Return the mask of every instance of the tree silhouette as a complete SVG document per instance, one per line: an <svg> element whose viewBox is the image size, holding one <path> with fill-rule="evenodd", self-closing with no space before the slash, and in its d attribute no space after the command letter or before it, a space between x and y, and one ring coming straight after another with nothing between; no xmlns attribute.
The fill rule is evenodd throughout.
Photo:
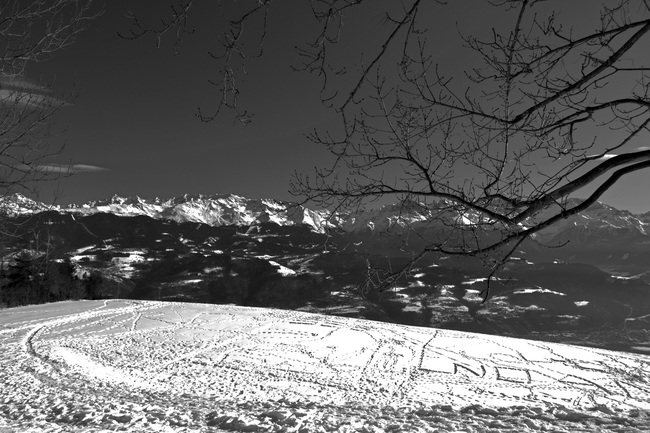
<svg viewBox="0 0 650 433"><path fill-rule="evenodd" d="M101 299L105 297L103 277L96 272L92 272L79 278L76 265L71 262L69 258L59 259L48 258L47 254L35 252L31 250L23 250L13 255L4 265L0 272L0 307L11 307L32 304L37 304L67 300L92 299Z"/></svg>
<svg viewBox="0 0 650 433"><path fill-rule="evenodd" d="M45 159L60 151L60 147L52 143L51 117L69 102L55 94L48 85L27 78L28 66L45 61L75 41L77 36L97 14L92 9L93 0L55 0L47 2L41 1L10 0L3 3L0 9L0 192L5 193L9 190L18 188L27 189L33 181L49 179L65 174L67 168L45 164Z"/></svg>
<svg viewBox="0 0 650 433"><path fill-rule="evenodd" d="M33 282L33 271L31 257L26 252L22 252L14 257L13 263L8 263L6 267L8 269L3 269L1 289L2 300L0 304L7 307L22 305L29 303L31 295Z"/></svg>
<svg viewBox="0 0 650 433"><path fill-rule="evenodd" d="M38 182L55 179L71 173L71 168L48 163L48 158L62 151L62 145L54 139L53 116L70 102L68 96L57 95L48 84L30 79L27 75L29 66L45 61L72 43L76 37L98 13L92 11L93 0L54 0L50 1L8 0L0 4L0 195L18 191L35 191ZM19 229L4 215L0 215L0 251L5 251L9 238L17 236Z"/></svg>
<svg viewBox="0 0 650 433"><path fill-rule="evenodd" d="M481 256L489 267L485 299L489 296L489 282L517 248L535 233L587 208L624 175L650 167L650 149L647 145L650 120L649 68L647 52L650 48L650 4L645 0L559 2L536 0L499 0L471 3L471 7L496 20L480 26L475 17L469 34L458 33L469 66L458 72L453 65L437 63L443 49L452 44L453 35L445 34L443 40L432 38L441 17L457 21L459 30L470 12L448 17L449 3L427 1L379 2L368 0L310 0L313 36L295 38L300 61L292 67L321 79L320 101L339 115L340 123L331 129L311 131L309 139L328 148L333 162L310 175L297 173L291 189L300 198L335 210L360 209L376 200L394 200L409 207L420 206L422 215L446 227L445 235L428 240L407 265L399 269L371 272L372 287L380 290L394 283L425 255L435 253ZM245 124L251 119L240 103L240 79L253 56L263 55L262 47L274 28L269 14L278 4L270 0L249 0L234 5L226 30L218 35L221 50L211 53L216 63L216 108L212 114L199 113L204 120L209 120L229 109ZM171 17L154 27L135 17L131 37L154 35L159 41L168 33L176 32L176 49L192 30L191 17L199 2L184 0L174 3ZM340 64L349 42L344 26L362 28L381 8L385 22L371 43L363 49L357 63ZM570 200L577 193L587 196L585 200ZM488 14L487 7L496 8L497 14Z"/></svg>

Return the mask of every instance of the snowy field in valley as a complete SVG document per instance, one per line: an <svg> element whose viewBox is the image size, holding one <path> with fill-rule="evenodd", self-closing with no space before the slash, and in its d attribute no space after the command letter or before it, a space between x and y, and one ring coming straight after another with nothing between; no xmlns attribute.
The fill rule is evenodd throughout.
<svg viewBox="0 0 650 433"><path fill-rule="evenodd" d="M65 302L0 310L0 433L30 431L38 432L79 431L135 431L392 432L425 432L554 431L563 432L600 431L650 431L650 357L560 344L399 325L291 311L216 305L117 300Z"/></svg>

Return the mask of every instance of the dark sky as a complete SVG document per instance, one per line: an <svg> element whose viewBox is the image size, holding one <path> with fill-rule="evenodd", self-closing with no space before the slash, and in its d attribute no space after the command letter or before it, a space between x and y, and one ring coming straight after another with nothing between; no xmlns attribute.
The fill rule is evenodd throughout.
<svg viewBox="0 0 650 433"><path fill-rule="evenodd" d="M191 23L197 27L196 33L185 40L178 55L173 54L173 38L164 41L158 50L150 37L128 42L116 36L118 31L128 31L130 23L125 14L133 7L141 17L154 21L166 10L168 2L160 0L139 2L111 0L105 3L105 11L75 43L49 61L28 71L31 79L55 79L60 88L68 90L73 82L78 96L73 105L65 109L56 120L65 128L66 149L51 162L97 167L58 181L41 185L41 200L50 203L56 190L59 204L76 203L107 198L113 195L167 198L185 193L196 194L232 193L252 198L290 199L288 183L294 170L308 170L327 161L328 153L302 136L307 131L335 124L335 115L321 107L318 97L319 84L310 77L292 72L289 65L295 60L293 34L309 34L309 21L291 5L297 2L277 1L264 59L252 61L243 87L244 101L254 114L254 121L244 128L227 115L217 122L203 123L195 115L199 106L208 110L215 104L213 90L208 83L214 65L206 52L214 47L214 34L221 30L212 17L219 12L216 1L202 2L205 9L197 10ZM627 177L603 197L604 201L616 207L637 212L650 211L648 189L650 173L640 173ZM476 3L463 0L445 9L448 15L432 17L438 22L436 38L454 31L458 20L466 30L500 18L477 13L466 14ZM366 17L366 28L350 30L351 39L361 44L381 28L382 15L378 10L375 16ZM440 51L441 62L462 64L463 59L454 45Z"/></svg>
<svg viewBox="0 0 650 433"><path fill-rule="evenodd" d="M172 39L157 50L152 39L129 41L116 37L118 30L127 30L130 24L125 15L134 2L112 0L106 3L105 12L73 45L42 66L44 76L56 76L56 83L67 89L72 79L78 95L73 105L62 112L58 121L67 127L65 151L57 158L57 162L93 165L107 170L80 174L60 181L60 185L46 184L41 186L42 199L46 199L50 190L58 187L63 195L58 201L63 203L93 200L117 195L149 197L168 197L185 193L234 193L252 197L269 197L288 198L288 181L293 170L314 166L324 154L302 137L303 131L328 123L327 113L323 113L317 99L310 101L302 97L309 87L309 79L290 72L290 49L281 52L282 58L261 63L259 71L253 69L247 78L246 91L254 98L255 121L247 126L236 125L232 117L226 116L218 122L203 123L195 115L199 106L209 110L212 106L213 90L207 81L213 64L207 54L212 29L200 26L196 34L187 38L179 55L173 55Z"/></svg>

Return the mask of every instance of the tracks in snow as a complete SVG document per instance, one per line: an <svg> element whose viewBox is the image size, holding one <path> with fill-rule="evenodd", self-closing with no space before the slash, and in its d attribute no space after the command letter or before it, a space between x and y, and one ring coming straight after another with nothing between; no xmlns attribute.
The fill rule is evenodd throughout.
<svg viewBox="0 0 650 433"><path fill-rule="evenodd" d="M501 406L559 404L578 407L610 405L626 408L650 408L650 362L647 357L601 350L458 332L404 326L296 312L228 306L115 300L80 304L75 312L62 302L59 316L54 311L58 303L47 306L50 315L44 319L17 320L0 335L0 341L11 333L22 336L22 351L52 374L75 381L88 379L151 391L234 399L244 395L251 401L264 401L283 397L308 398L326 405L361 400L374 405L401 403L450 404L460 407L478 403L488 406Z"/></svg>

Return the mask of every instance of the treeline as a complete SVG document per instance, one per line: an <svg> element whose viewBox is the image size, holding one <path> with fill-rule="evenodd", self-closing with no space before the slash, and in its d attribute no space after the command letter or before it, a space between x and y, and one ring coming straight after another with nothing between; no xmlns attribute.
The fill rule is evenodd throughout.
<svg viewBox="0 0 650 433"><path fill-rule="evenodd" d="M39 255L29 251L24 251L15 255L0 267L0 308L12 307L33 304L37 304L67 300L90 299L100 299L104 297L103 290L103 277L97 273L85 273L79 277L76 266L67 258L55 260L49 258L45 255Z"/></svg>

